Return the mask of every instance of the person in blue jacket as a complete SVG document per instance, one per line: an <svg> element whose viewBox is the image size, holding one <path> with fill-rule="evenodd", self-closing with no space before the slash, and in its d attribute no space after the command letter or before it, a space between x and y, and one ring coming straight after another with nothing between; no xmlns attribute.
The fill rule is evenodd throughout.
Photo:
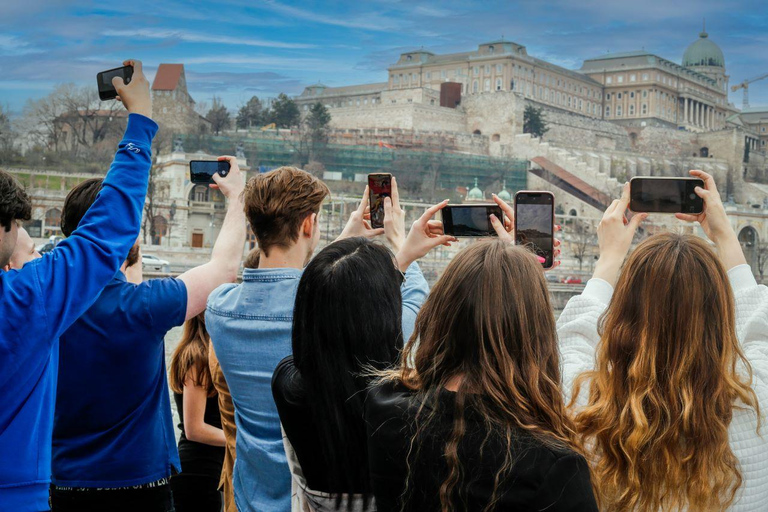
<svg viewBox="0 0 768 512"><path fill-rule="evenodd" d="M151 163L151 142L158 128L151 119L152 105L148 82L143 75L141 61L129 60L123 63L134 67L132 82L126 86L120 78L112 79L119 96L129 113L127 128L98 198L74 233L45 256L25 264L20 270L0 271L0 511L26 512L47 510L51 467L51 449L60 335L89 308L116 273L138 236ZM0 170L0 268L5 266L13 253L18 235L18 221L31 218L31 206L29 198L14 179Z"/></svg>

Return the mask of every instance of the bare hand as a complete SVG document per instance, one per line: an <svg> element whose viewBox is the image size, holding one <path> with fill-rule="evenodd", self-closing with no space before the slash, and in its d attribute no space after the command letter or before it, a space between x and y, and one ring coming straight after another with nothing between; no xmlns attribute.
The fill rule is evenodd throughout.
<svg viewBox="0 0 768 512"><path fill-rule="evenodd" d="M629 183L626 183L623 189L621 198L613 201L604 214L597 229L600 257L594 275L614 285L618 277L619 270L630 248L635 233L641 222L647 217L648 213L639 213L633 216L631 220L627 221L625 216L630 200Z"/></svg>
<svg viewBox="0 0 768 512"><path fill-rule="evenodd" d="M690 170L689 173L693 176L703 180L705 188L696 187L695 193L704 200L704 207L702 213L698 214L692 214L676 213L675 215L678 219L690 222L699 222L706 235L716 243L726 237L736 236L729 222L720 196L713 177L709 174L700 170Z"/></svg>
<svg viewBox="0 0 768 512"><path fill-rule="evenodd" d="M492 194L493 200L499 205L503 212L504 219L503 223L492 213L490 217L492 225L500 240L510 243L515 243L514 226L514 211L511 205ZM561 252L561 241L555 237L554 241L553 264L548 270L552 270L561 264L561 261L557 259ZM545 263L546 259L538 255L539 263ZM557 224L554 228L555 232L560 231L561 227Z"/></svg>
<svg viewBox="0 0 768 512"><path fill-rule="evenodd" d="M129 113L134 113L143 115L151 118L152 114L152 101L149 87L149 83L144 75L141 61L131 59L123 62L124 66L133 66L133 74L130 82L127 86L121 77L113 77L112 83L116 90L118 95L116 99L124 104Z"/></svg>
<svg viewBox="0 0 768 512"><path fill-rule="evenodd" d="M442 232L442 225L438 225L432 221L432 217L448 203L447 199L442 202L427 209L423 215L413 223L404 244L403 248L397 253L396 257L400 270L405 271L411 263L426 255L431 250L439 245L450 246L451 242L458 241L455 237L449 235L439 234L435 233L439 231Z"/></svg>
<svg viewBox="0 0 768 512"><path fill-rule="evenodd" d="M385 235L392 246L395 253L399 252L405 241L405 230L404 226L405 216L405 212L400 208L399 195L396 178L392 176L391 183L391 197L384 198L384 209L385 213L383 222Z"/></svg>
<svg viewBox="0 0 768 512"><path fill-rule="evenodd" d="M382 228L372 229L369 223L366 219L366 215L370 216L369 211L369 187L366 186L362 199L357 209L352 212L348 221L342 232L336 240L341 240L346 238L362 236L369 239L381 235L386 231Z"/></svg>
<svg viewBox="0 0 768 512"><path fill-rule="evenodd" d="M213 174L212 178L215 183L209 185L211 188L220 190L226 198L231 200L239 198L243 191L245 184L244 176L239 167L236 157L230 156L221 156L216 160L221 161L228 161L230 165L230 169L226 177L222 177L218 172Z"/></svg>

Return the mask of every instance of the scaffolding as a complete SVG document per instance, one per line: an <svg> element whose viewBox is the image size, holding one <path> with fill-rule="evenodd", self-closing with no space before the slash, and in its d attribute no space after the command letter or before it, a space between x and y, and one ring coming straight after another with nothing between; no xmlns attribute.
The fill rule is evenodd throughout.
<svg viewBox="0 0 768 512"><path fill-rule="evenodd" d="M513 193L526 187L528 164L525 160L493 157L445 150L439 148L420 150L358 145L324 144L316 154L321 155L317 158L328 172L339 173L342 180L354 181L356 176L376 172L394 172L398 177L407 172L417 173L435 188L453 190L459 187L471 187L477 177L480 189L487 189L506 181L507 189ZM214 155L235 154L238 149L244 154L251 168L263 172L285 165L296 165L301 163L300 151L296 149L298 143L274 134L261 134L255 137L252 133L247 136L230 136L180 135L175 137L181 140L186 152L201 151Z"/></svg>

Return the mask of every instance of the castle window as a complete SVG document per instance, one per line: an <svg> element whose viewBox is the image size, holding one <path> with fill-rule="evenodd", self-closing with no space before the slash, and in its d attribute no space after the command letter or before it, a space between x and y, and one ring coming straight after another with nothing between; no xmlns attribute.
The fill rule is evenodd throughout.
<svg viewBox="0 0 768 512"><path fill-rule="evenodd" d="M441 78L444 79L446 78L446 70L441 70Z"/></svg>
<svg viewBox="0 0 768 512"><path fill-rule="evenodd" d="M620 105L616 107L616 116L618 117L622 116L622 106Z"/></svg>
<svg viewBox="0 0 768 512"><path fill-rule="evenodd" d="M502 73L503 68L502 64L497 64L496 67L496 72L498 73Z"/></svg>
<svg viewBox="0 0 768 512"><path fill-rule="evenodd" d="M636 74L630 74L630 82L635 82L636 80Z"/></svg>
<svg viewBox="0 0 768 512"><path fill-rule="evenodd" d="M487 75L491 73L491 66L488 64L486 64L484 69L484 73Z"/></svg>
<svg viewBox="0 0 768 512"><path fill-rule="evenodd" d="M617 83L623 83L624 76L622 75L618 75L617 78ZM619 114L617 113L617 115L621 115Z"/></svg>
<svg viewBox="0 0 768 512"><path fill-rule="evenodd" d="M490 79L485 79L484 84L484 90L485 92L489 92L491 87L491 84Z"/></svg>
<svg viewBox="0 0 768 512"><path fill-rule="evenodd" d="M399 84L400 81L398 76L397 75L393 75L393 83L395 84Z"/></svg>
<svg viewBox="0 0 768 512"><path fill-rule="evenodd" d="M642 79L643 81L647 81L649 78L649 74L647 73L643 73L642 75Z"/></svg>
<svg viewBox="0 0 768 512"><path fill-rule="evenodd" d="M634 98L635 97L635 93L634 92L630 92L630 98Z"/></svg>
<svg viewBox="0 0 768 512"><path fill-rule="evenodd" d="M474 66L473 68L473 72L475 76L478 76L479 74L479 68L478 66Z"/></svg>
<svg viewBox="0 0 768 512"><path fill-rule="evenodd" d="M620 91L618 94L617 92L617 97L619 100L622 99L622 94Z"/></svg>
<svg viewBox="0 0 768 512"><path fill-rule="evenodd" d="M490 54L493 54L495 50L494 46L492 45L491 44L488 48Z"/></svg>
<svg viewBox="0 0 768 512"><path fill-rule="evenodd" d="M607 76L609 77L606 77L606 84L612 84L613 81L611 76Z"/></svg>
<svg viewBox="0 0 768 512"><path fill-rule="evenodd" d="M611 109L610 111L610 106L606 106L605 109L605 117L610 117L611 113L610 115Z"/></svg>
<svg viewBox="0 0 768 512"><path fill-rule="evenodd" d="M477 93L478 92L478 88L479 84L478 85L478 80L474 80L473 82L472 91L473 93Z"/></svg>
<svg viewBox="0 0 768 512"><path fill-rule="evenodd" d="M611 98L611 93L606 93L606 100L610 100Z"/></svg>
<svg viewBox="0 0 768 512"><path fill-rule="evenodd" d="M583 111L583 101L580 99L578 102L578 109L582 111Z"/></svg>
<svg viewBox="0 0 768 512"><path fill-rule="evenodd" d="M634 105L629 105L629 115L632 116L634 115Z"/></svg>
<svg viewBox="0 0 768 512"><path fill-rule="evenodd" d="M407 55L406 58L407 61L412 61L412 55Z"/></svg>
<svg viewBox="0 0 768 512"><path fill-rule="evenodd" d="M502 80L501 78L497 78L496 81L496 89L494 90L498 91L502 90Z"/></svg>
<svg viewBox="0 0 768 512"><path fill-rule="evenodd" d="M645 115L647 114L647 104L643 103L642 106L642 114Z"/></svg>
<svg viewBox="0 0 768 512"><path fill-rule="evenodd" d="M647 98L647 90L644 90L643 93L643 98Z"/></svg>

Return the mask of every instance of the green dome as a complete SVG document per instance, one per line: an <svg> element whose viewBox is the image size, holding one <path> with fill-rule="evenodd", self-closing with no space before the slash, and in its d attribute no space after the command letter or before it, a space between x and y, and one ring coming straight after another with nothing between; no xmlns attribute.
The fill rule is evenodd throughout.
<svg viewBox="0 0 768 512"><path fill-rule="evenodd" d="M506 202L508 202L512 200L511 194L506 190L506 180L503 181L503 186L502 190L496 196Z"/></svg>
<svg viewBox="0 0 768 512"><path fill-rule="evenodd" d="M469 191L466 199L469 200L480 200L480 201L484 200L484 195L482 191L478 186L478 180L479 179L475 178L474 183L474 187Z"/></svg>
<svg viewBox="0 0 768 512"><path fill-rule="evenodd" d="M686 67L709 66L725 68L725 61L722 51L717 44L708 39L708 34L704 31L700 33L700 38L689 45L684 54L682 64Z"/></svg>

